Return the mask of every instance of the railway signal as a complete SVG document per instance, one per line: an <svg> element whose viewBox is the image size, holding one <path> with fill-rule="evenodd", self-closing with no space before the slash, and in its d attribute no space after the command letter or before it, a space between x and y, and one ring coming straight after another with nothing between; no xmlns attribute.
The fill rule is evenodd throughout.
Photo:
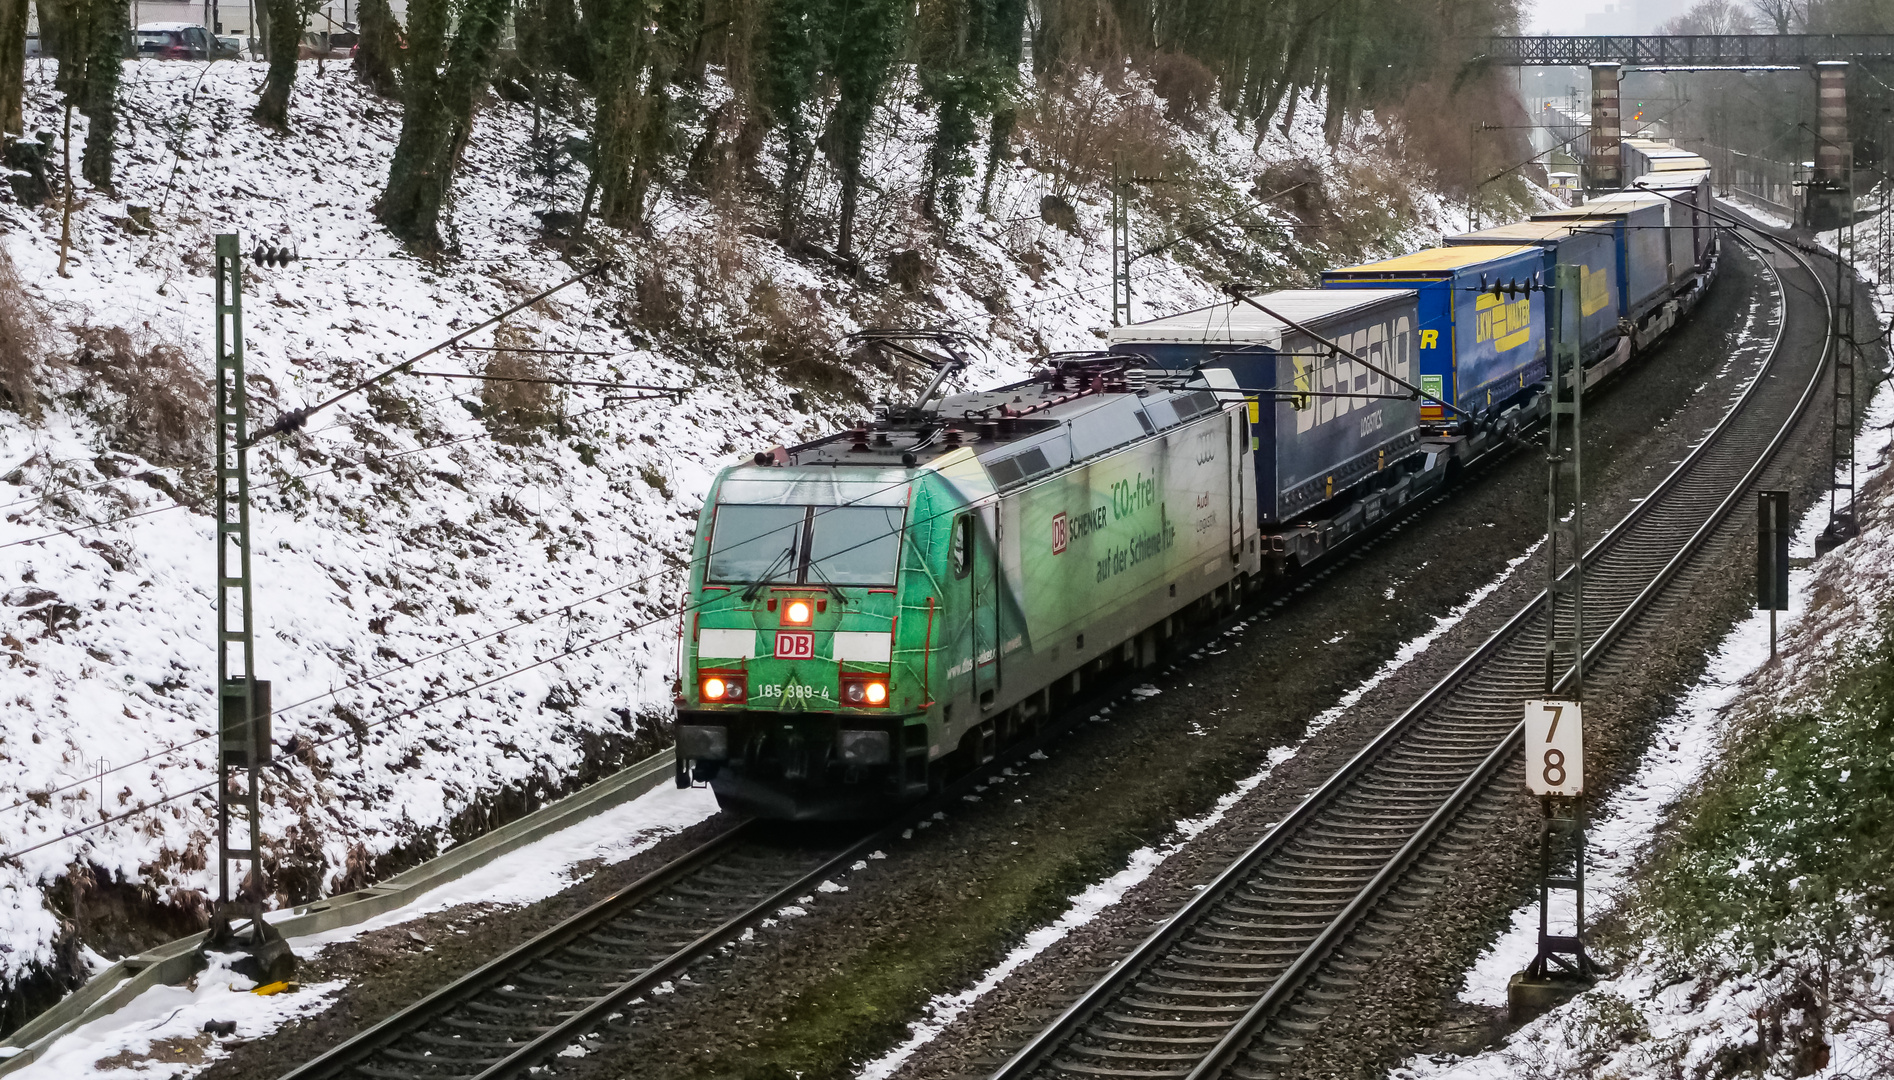
<svg viewBox="0 0 1894 1080"><path fill-rule="evenodd" d="M1772 660L1777 656L1777 611L1788 609L1789 591L1788 575L1790 527L1787 491L1773 490L1758 492L1757 607L1769 610L1770 619L1770 648Z"/></svg>

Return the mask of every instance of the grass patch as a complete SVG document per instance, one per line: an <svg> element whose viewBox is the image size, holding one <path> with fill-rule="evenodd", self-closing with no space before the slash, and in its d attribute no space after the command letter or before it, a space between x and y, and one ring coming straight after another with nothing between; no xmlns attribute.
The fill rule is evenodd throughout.
<svg viewBox="0 0 1894 1080"><path fill-rule="evenodd" d="M1876 628L1840 657L1827 694L1799 711L1766 713L1742 732L1725 765L1704 785L1678 843L1653 874L1647 908L1659 939L1694 966L1733 961L1745 971L1762 971L1790 956L1809 955L1845 967L1863 960L1870 926L1886 932L1894 883L1894 604L1883 609Z"/></svg>

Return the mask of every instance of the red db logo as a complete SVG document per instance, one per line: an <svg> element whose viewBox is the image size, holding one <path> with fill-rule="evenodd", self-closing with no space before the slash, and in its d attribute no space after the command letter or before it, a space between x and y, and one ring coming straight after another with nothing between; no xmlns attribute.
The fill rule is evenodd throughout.
<svg viewBox="0 0 1894 1080"><path fill-rule="evenodd" d="M805 632L780 632L776 633L775 656L780 659L812 659L814 655L814 633Z"/></svg>
<svg viewBox="0 0 1894 1080"><path fill-rule="evenodd" d="M1067 548L1069 537L1068 521L1066 513L1061 512L1052 518L1052 554L1060 554Z"/></svg>

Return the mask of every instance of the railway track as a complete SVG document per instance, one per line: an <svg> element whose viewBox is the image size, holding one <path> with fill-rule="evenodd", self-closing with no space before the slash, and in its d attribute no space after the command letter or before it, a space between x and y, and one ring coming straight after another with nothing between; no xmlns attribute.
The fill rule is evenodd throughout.
<svg viewBox="0 0 1894 1080"><path fill-rule="evenodd" d="M490 1080L527 1073L568 1047L587 1045L587 1034L618 1023L617 1014L705 956L871 853L930 812L948 805L989 773L1044 746L1104 700L1144 677L1136 672L1093 690L1067 710L1064 722L1049 723L1034 737L952 786L939 797L858 841L827 848L785 849L780 841L758 837L765 824L750 821L678 857L649 875L282 1076L280 1080ZM1428 509L1448 500L1513 452L1502 442L1473 460L1465 471L1435 496L1403 506L1280 595L1311 589L1333 574L1343 560L1361 558ZM1200 629L1199 643L1216 640L1230 623L1250 615L1249 605Z"/></svg>
<svg viewBox="0 0 1894 1080"><path fill-rule="evenodd" d="M1570 599L1551 609L1543 592L1284 819L1271 829L993 1073L993 1080L1077 1077L1278 1077L1347 993L1372 974L1374 961L1410 930L1411 914L1430 894L1447 887L1451 866L1503 812L1523 784L1521 702L1543 691L1546 618L1571 619ZM1668 586L1713 536L1777 451L1816 390L1833 345L1825 335L1820 350L1784 347L1790 312L1783 276L1831 304L1819 275L1798 255L1757 252L1774 277L1781 306L1774 340L1742 395L1723 420L1640 504L1586 552L1585 625L1608 627L1587 648L1587 679L1594 692L1606 688L1689 597Z"/></svg>
<svg viewBox="0 0 1894 1080"><path fill-rule="evenodd" d="M828 845L783 842L762 824L749 821L696 848L625 889L433 993L292 1072L283 1079L438 1080L517 1076L573 1045L635 999L658 991L698 959L887 842L897 825Z"/></svg>

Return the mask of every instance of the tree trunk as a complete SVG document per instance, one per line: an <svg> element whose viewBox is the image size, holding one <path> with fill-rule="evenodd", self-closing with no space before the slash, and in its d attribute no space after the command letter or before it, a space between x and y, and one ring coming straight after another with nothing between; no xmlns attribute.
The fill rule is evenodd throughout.
<svg viewBox="0 0 1894 1080"><path fill-rule="evenodd" d="M359 8L359 46L353 60L354 70L376 93L385 96L394 96L399 88L396 73L402 59L397 28L388 0L361 0Z"/></svg>
<svg viewBox="0 0 1894 1080"><path fill-rule="evenodd" d="M0 0L0 132L23 135L23 90L24 84L25 36L29 10L29 0Z"/></svg>
<svg viewBox="0 0 1894 1080"><path fill-rule="evenodd" d="M114 158L117 114L116 95L123 68L124 39L123 29L128 23L128 0L89 0L84 9L88 17L87 37L88 55L83 84L77 104L89 123L82 159L82 176L95 187L109 193L113 190Z"/></svg>
<svg viewBox="0 0 1894 1080"><path fill-rule="evenodd" d="M839 144L838 164L841 172L841 205L838 226L837 253L845 258L852 257L865 136L901 43L906 23L906 5L898 0L853 0L837 29L832 63L838 94L834 124Z"/></svg>
<svg viewBox="0 0 1894 1080"><path fill-rule="evenodd" d="M1017 114L1014 109L1008 108L995 113L991 120L989 148L983 176L981 192L977 209L982 215L989 212L992 183L999 165L1007 158L1010 152L1010 140L1017 123Z"/></svg>
<svg viewBox="0 0 1894 1080"><path fill-rule="evenodd" d="M294 0L258 0L258 7L267 13L267 38L265 47L269 65L266 79L252 116L257 122L280 132L288 130L288 103L296 72L303 21L301 5Z"/></svg>
<svg viewBox="0 0 1894 1080"><path fill-rule="evenodd" d="M452 175L469 134L475 93L492 69L495 49L507 9L507 0L469 0L459 12L458 29L450 44L446 32L450 14L448 0L418 0L409 7L409 49L403 76L404 117L402 131L390 169L388 184L375 209L378 217L397 237L422 250L440 249L440 218L451 189Z"/></svg>
<svg viewBox="0 0 1894 1080"><path fill-rule="evenodd" d="M695 33L702 16L695 0L611 0L588 11L588 36L600 43L592 62L597 109L594 134L595 166L601 220L614 227L631 228L642 222L643 204L669 139L669 87L689 37Z"/></svg>
<svg viewBox="0 0 1894 1080"><path fill-rule="evenodd" d="M592 68L595 75L594 174L598 187L600 217L608 226L625 227L635 224L639 208L635 196L634 169L644 117L644 72L651 50L645 46L645 27L650 11L644 0L612 0L588 6L588 34L598 45Z"/></svg>

